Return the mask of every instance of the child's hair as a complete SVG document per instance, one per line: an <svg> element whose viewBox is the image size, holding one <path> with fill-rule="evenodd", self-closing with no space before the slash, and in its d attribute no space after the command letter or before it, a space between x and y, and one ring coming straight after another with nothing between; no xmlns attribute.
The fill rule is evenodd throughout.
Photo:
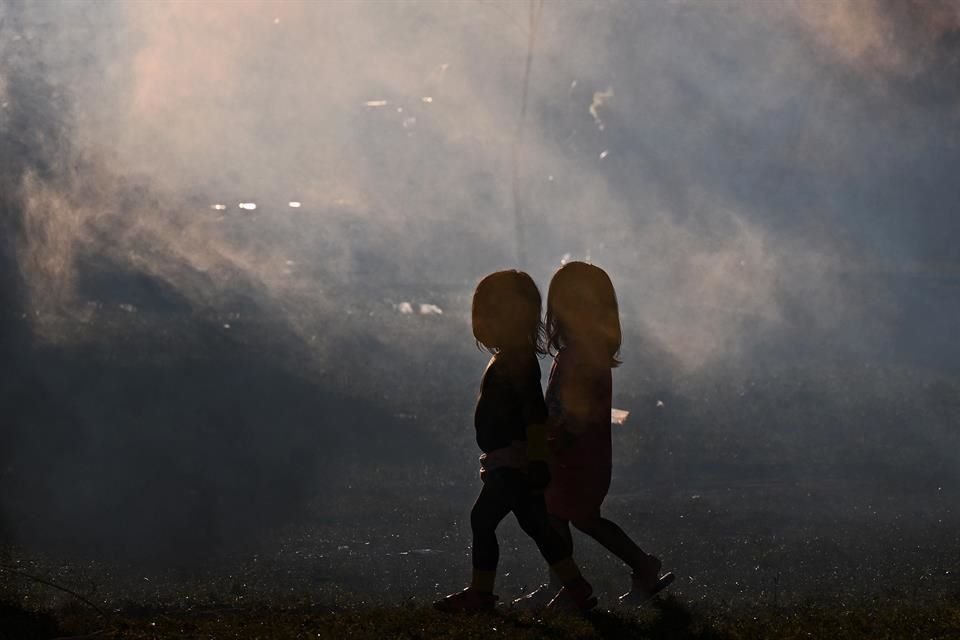
<svg viewBox="0 0 960 640"><path fill-rule="evenodd" d="M505 270L489 274L480 281L473 295L472 310L473 334L479 347L495 354L506 349L528 348L540 355L545 354L543 325L541 321L541 295L535 283L527 273L516 270Z"/></svg>
<svg viewBox="0 0 960 640"><path fill-rule="evenodd" d="M549 286L545 327L548 352L554 354L570 343L571 337L575 335L577 341L599 351L608 361L610 368L621 364L618 358L622 337L617 298L611 280L604 270L596 266L582 262L570 262L561 267L554 275Z"/></svg>

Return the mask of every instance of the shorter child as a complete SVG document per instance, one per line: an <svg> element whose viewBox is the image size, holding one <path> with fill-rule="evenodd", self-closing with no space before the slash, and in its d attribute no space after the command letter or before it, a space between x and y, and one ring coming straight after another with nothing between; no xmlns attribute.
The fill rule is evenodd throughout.
<svg viewBox="0 0 960 640"><path fill-rule="evenodd" d="M570 547L548 520L543 493L550 477L546 463L546 409L541 388L538 355L543 354L540 292L528 274L514 270L494 272L481 280L473 296L472 320L474 337L479 345L493 354L484 373L475 413L476 440L483 453L480 457L482 489L471 512L473 575L470 587L435 602L436 608L445 611L477 611L493 609L497 598L493 593L499 550L495 531L500 522L512 511L523 531L535 541L541 553L563 586L550 603L550 607L585 611L596 605L591 586L582 576L570 553Z"/></svg>

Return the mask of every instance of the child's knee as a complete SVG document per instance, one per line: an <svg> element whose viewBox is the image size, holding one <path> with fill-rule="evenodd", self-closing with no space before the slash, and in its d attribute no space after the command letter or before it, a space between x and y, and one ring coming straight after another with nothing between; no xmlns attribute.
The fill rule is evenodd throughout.
<svg viewBox="0 0 960 640"><path fill-rule="evenodd" d="M536 539L542 536L547 526L546 522L542 523L530 518L518 518L517 521L522 531L532 538Z"/></svg>
<svg viewBox="0 0 960 640"><path fill-rule="evenodd" d="M471 527L474 532L487 533L495 531L495 523L493 523L491 518L481 509L475 506L471 511L470 518Z"/></svg>
<svg viewBox="0 0 960 640"><path fill-rule="evenodd" d="M596 517L589 517L587 518L579 518L571 521L571 524L578 530L586 534L589 534L596 529L600 519Z"/></svg>

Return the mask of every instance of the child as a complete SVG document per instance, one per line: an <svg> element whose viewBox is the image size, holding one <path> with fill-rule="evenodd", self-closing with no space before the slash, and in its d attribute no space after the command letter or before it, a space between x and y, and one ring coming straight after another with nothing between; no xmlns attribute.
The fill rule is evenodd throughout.
<svg viewBox="0 0 960 640"><path fill-rule="evenodd" d="M528 274L514 270L491 273L479 283L474 294L472 314L473 333L478 345L493 354L484 373L475 413L476 439L483 453L480 457L482 489L471 512L473 575L470 587L436 602L435 606L442 611L477 611L493 609L497 598L492 594L499 552L495 529L505 516L512 511L520 526L536 543L541 553L563 585L549 607L586 611L597 604L590 587L571 557L569 545L549 522L542 492L549 480L546 462L546 408L542 394L538 356L543 354L540 292Z"/></svg>
<svg viewBox="0 0 960 640"><path fill-rule="evenodd" d="M553 523L573 548L569 523L593 538L632 568L632 587L619 600L625 604L639 604L672 582L673 574L660 575L661 563L659 559L642 551L618 525L602 517L600 509L610 485L612 461L611 431L612 369L617 366L621 337L617 298L609 277L601 268L581 262L572 262L563 266L554 276L549 286L546 322L548 352L556 354L545 395L548 408L548 435L555 457L550 469L551 481L545 493L547 508ZM542 589L518 600L515 604L533 606L544 598Z"/></svg>

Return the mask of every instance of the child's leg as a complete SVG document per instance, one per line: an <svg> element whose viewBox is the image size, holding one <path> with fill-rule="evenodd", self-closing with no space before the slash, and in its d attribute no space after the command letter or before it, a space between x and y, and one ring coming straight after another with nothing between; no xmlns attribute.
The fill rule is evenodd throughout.
<svg viewBox="0 0 960 640"><path fill-rule="evenodd" d="M570 554L572 555L573 544L569 521L560 518L549 514L548 519L551 525L560 535L567 547Z"/></svg>
<svg viewBox="0 0 960 640"><path fill-rule="evenodd" d="M564 585L583 579L577 566L572 557L572 541L567 541L561 531L554 527L547 513L542 495L528 494L519 499L513 511L521 528L534 540L544 558L548 563L552 573L556 575Z"/></svg>
<svg viewBox="0 0 960 640"><path fill-rule="evenodd" d="M511 509L508 494L491 478L483 487L471 512L471 524L473 535L473 546L472 550L473 566L472 588L485 593L492 593L499 556L499 547L495 532L498 525Z"/></svg>
<svg viewBox="0 0 960 640"><path fill-rule="evenodd" d="M572 534L570 530L570 524L568 521L551 515L547 517L553 529L557 531L566 546L567 553L572 556L573 546ZM554 570L551 569L549 573L549 588L554 592L562 586L563 582Z"/></svg>
<svg viewBox="0 0 960 640"><path fill-rule="evenodd" d="M604 547L623 561L636 572L643 572L648 565L648 555L616 524L598 515L594 518L573 521L573 525L579 530L593 538Z"/></svg>
<svg viewBox="0 0 960 640"><path fill-rule="evenodd" d="M639 548L618 525L596 514L596 517L573 521L574 526L596 540L603 546L624 561L632 570L632 585L630 591L620 596L620 603L625 604L641 604L675 580L672 572L660 577L661 561L653 555L649 555Z"/></svg>

